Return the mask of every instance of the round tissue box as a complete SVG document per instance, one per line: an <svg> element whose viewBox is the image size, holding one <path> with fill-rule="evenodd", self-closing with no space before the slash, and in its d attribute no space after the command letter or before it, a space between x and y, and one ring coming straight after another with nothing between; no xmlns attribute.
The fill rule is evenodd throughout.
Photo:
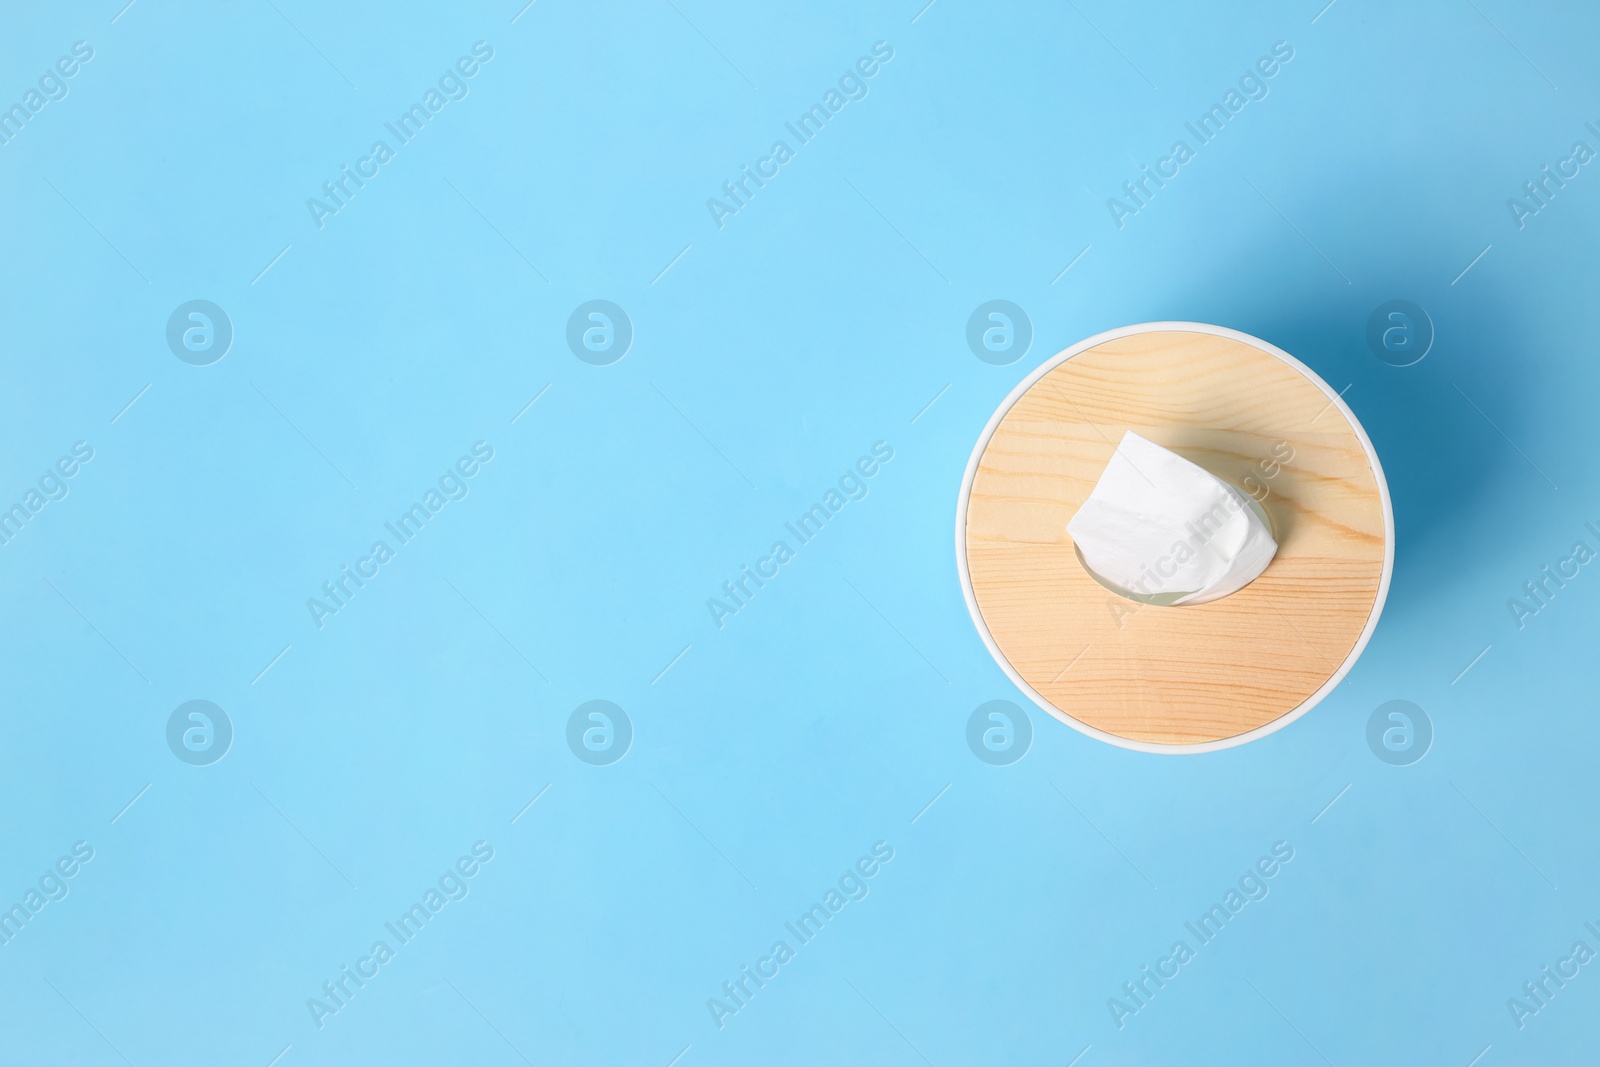
<svg viewBox="0 0 1600 1067"><path fill-rule="evenodd" d="M956 537L958 568L969 610L986 645L1012 680L1044 710L1084 733L1124 747L1157 752L1200 752L1234 746L1279 729L1310 709L1346 675L1374 630L1386 596L1393 564L1393 517L1383 472L1368 437L1341 397L1306 366L1272 345L1237 331L1198 323L1166 322L1123 327L1083 340L1040 366L1013 390L987 424L968 463L958 506ZM1266 512L1280 548L1266 570L1245 588L1211 603L1164 607L1127 599L1099 584L1082 566L1065 527L1089 494L1126 430L1132 430L1252 495Z"/></svg>

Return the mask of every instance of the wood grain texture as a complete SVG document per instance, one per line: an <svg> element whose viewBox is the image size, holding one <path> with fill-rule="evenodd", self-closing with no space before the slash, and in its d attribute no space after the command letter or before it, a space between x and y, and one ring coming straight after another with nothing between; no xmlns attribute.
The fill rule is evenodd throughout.
<svg viewBox="0 0 1600 1067"><path fill-rule="evenodd" d="M978 461L967 503L964 549L974 597L991 637L1015 671L1060 712L1094 728L1134 741L1174 745L1218 741L1261 727L1298 707L1342 667L1374 611L1385 568L1385 517L1378 482L1355 428L1322 390L1296 368L1251 345L1230 338L1177 330L1128 335L1090 348L1054 367L1020 396L996 428ZM1161 607L1125 600L1096 583L1082 568L1065 527L1102 473L1124 431L1131 429L1257 496L1270 517L1280 549L1266 571L1245 589L1210 604Z"/></svg>

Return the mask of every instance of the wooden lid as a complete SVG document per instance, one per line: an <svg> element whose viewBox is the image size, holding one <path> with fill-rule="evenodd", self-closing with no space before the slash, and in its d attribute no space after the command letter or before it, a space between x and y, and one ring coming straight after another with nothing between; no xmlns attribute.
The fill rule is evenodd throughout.
<svg viewBox="0 0 1600 1067"><path fill-rule="evenodd" d="M1315 373L1279 349L1240 332L1202 324L1173 322L1124 327L1085 340L1048 361L1017 387L991 419L969 462L957 512L957 557L969 609L989 649L1014 681L1040 706L1073 727L1114 744L1149 751L1204 751L1233 746L1280 728L1308 710L1343 678L1377 624L1393 562L1393 523L1386 483L1370 442L1349 408ZM1128 601L1095 582L1078 560L1065 526L1086 499L1126 430L1132 430L1252 494L1269 515L1280 549L1263 574L1243 590L1208 604L1164 607Z"/></svg>

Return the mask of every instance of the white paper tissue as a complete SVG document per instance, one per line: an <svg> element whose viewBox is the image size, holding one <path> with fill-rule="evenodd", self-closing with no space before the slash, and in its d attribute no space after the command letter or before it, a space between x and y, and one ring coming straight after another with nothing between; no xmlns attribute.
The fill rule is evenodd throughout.
<svg viewBox="0 0 1600 1067"><path fill-rule="evenodd" d="M1241 589L1263 572L1278 549L1269 527L1255 511L1249 498L1240 490L1172 452L1128 430L1088 498L1066 526L1085 564L1104 584L1152 603L1179 605L1211 602Z"/></svg>

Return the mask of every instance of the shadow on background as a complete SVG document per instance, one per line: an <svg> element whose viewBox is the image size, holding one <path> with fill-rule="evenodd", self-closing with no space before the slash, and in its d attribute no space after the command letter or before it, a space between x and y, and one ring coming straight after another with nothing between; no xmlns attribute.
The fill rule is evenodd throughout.
<svg viewBox="0 0 1600 1067"><path fill-rule="evenodd" d="M1178 295L1149 317L1182 318L1231 326L1273 343L1308 365L1344 396L1374 444L1387 479L1395 516L1397 561L1458 529L1504 474L1538 476L1458 390L1457 384L1504 429L1520 424L1528 401L1512 379L1495 387L1487 407L1473 371L1481 363L1525 344L1527 335L1512 308L1486 283L1466 294L1438 283L1440 266L1450 255L1416 253L1388 265L1383 280L1343 285L1330 269L1331 284L1291 290L1269 257L1243 258L1218 266L1215 277L1227 279L1226 294L1214 290ZM1367 321L1378 306L1392 299L1410 299L1428 312L1435 333L1431 348L1420 362L1404 367L1391 366L1373 354L1366 341Z"/></svg>

